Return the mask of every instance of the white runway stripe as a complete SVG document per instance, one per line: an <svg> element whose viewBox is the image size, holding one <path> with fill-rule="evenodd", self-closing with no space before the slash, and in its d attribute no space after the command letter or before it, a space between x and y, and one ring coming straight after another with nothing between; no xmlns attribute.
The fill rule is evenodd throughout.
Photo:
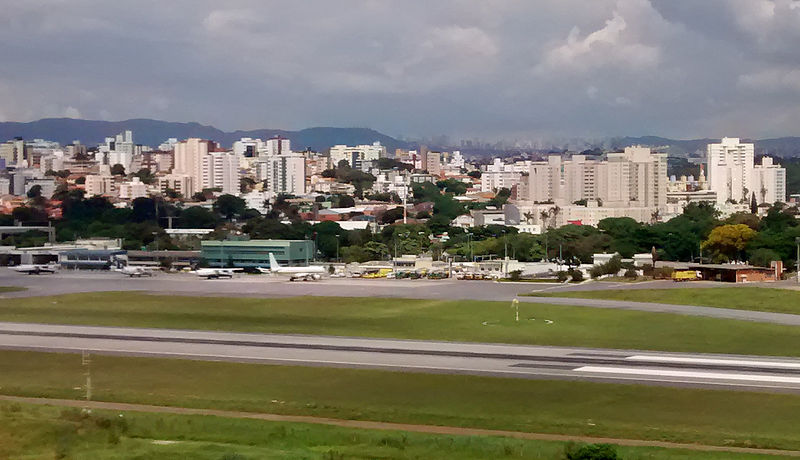
<svg viewBox="0 0 800 460"><path fill-rule="evenodd" d="M626 357L625 359L635 361L660 362L697 364L720 365L735 365L757 367L768 367L786 369L800 369L800 362L785 362L762 360L723 359L719 358L698 358L674 356L635 355Z"/></svg>
<svg viewBox="0 0 800 460"><path fill-rule="evenodd" d="M731 380L746 381L800 384L800 377L778 376L758 374L749 374L718 372L689 371L658 369L628 368L624 367L584 366L573 370L577 372L585 372L628 375L668 377L703 379Z"/></svg>

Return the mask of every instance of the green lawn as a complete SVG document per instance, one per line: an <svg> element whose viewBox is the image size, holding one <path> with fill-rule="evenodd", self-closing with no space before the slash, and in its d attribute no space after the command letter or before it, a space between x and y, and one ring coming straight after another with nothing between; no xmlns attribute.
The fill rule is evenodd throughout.
<svg viewBox="0 0 800 460"><path fill-rule="evenodd" d="M13 292L17 292L26 290L27 288L23 287L11 286L0 286L0 293Z"/></svg>
<svg viewBox="0 0 800 460"><path fill-rule="evenodd" d="M800 291L773 288L749 287L714 288L692 288L657 289L628 289L537 293L531 294L535 296L602 299L704 306L737 309L800 314Z"/></svg>
<svg viewBox="0 0 800 460"><path fill-rule="evenodd" d="M128 292L124 293L99 293L8 299L0 299L0 321L83 324L120 326L338 335L574 346L656 350L799 356L800 348L790 345L800 343L800 328L770 324L661 313L520 303L520 323L515 322L510 304L504 302L353 298L300 297L275 299L156 296ZM545 324L544 319L552 320L553 324Z"/></svg>
<svg viewBox="0 0 800 460"><path fill-rule="evenodd" d="M356 429L293 423L281 423L203 416L169 415L128 412L94 411L89 415L78 410L0 402L0 457L9 459L56 458L60 457L103 460L136 458L141 459L253 459L276 458L337 459L365 458L402 459L434 458L441 459L466 459L511 458L546 459L562 458L565 445L558 442L532 441L480 436L467 437ZM755 455L701 452L686 450L634 447L617 447L617 452L625 459L646 459L663 460L682 459L719 460L723 459L744 460L762 458Z"/></svg>
<svg viewBox="0 0 800 460"><path fill-rule="evenodd" d="M143 358L94 356L92 360L93 400L319 416L336 418L456 426L536 432L769 448L800 449L797 428L800 424L800 396L793 395L579 382L512 379L451 375L401 373L367 370L281 366ZM24 396L80 399L85 378L80 355L6 351L0 353L0 393Z"/></svg>

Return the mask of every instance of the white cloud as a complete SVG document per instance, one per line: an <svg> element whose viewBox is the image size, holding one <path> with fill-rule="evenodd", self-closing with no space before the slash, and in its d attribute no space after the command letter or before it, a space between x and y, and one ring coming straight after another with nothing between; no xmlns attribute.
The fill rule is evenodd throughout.
<svg viewBox="0 0 800 460"><path fill-rule="evenodd" d="M81 112L76 108L71 106L67 106L63 111L63 116L69 118L81 118Z"/></svg>
<svg viewBox="0 0 800 460"><path fill-rule="evenodd" d="M540 74L566 72L585 72L599 67L616 66L625 66L619 71L634 71L654 68L660 61L660 50L658 46L645 43L637 31L631 29L623 14L639 15L641 8L650 8L649 3L645 5L639 1L631 2L624 1L619 2L610 19L606 20L604 26L582 37L578 26L573 27L565 40L552 46L545 52L543 60L535 67L534 72Z"/></svg>
<svg viewBox="0 0 800 460"><path fill-rule="evenodd" d="M756 72L741 75L738 79L738 86L743 89L754 90L764 92L781 92L787 90L800 93L800 69L767 69Z"/></svg>

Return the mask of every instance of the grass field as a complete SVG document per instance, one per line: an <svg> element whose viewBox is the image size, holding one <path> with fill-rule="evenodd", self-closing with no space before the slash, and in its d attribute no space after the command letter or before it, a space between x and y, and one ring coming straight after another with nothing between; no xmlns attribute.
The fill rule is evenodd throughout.
<svg viewBox="0 0 800 460"><path fill-rule="evenodd" d="M203 416L169 415L129 412L93 411L90 415L77 410L12 403L0 403L0 458L79 458L105 460L135 458L233 460L275 458L341 459L348 458L413 459L420 458L461 459L514 458L547 459L563 458L565 444L559 442L533 441L481 436L452 436L356 429L293 423L282 423ZM762 458L754 455L723 453L711 453L685 450L637 447L616 447L618 454L628 460L646 459L661 460L683 459L718 460L724 459L743 460Z"/></svg>
<svg viewBox="0 0 800 460"><path fill-rule="evenodd" d="M92 357L93 400L329 417L336 418L511 430L518 431L770 448L800 449L797 427L800 423L800 396L791 395L560 381L546 381L450 375L400 373L367 370L281 366L139 358L107 357L96 355ZM0 351L0 393L24 396L81 399L85 378L79 355Z"/></svg>
<svg viewBox="0 0 800 460"><path fill-rule="evenodd" d="M13 292L17 292L26 290L27 288L23 287L11 286L0 286L0 293Z"/></svg>
<svg viewBox="0 0 800 460"><path fill-rule="evenodd" d="M537 293L531 294L535 296L602 299L704 306L737 309L800 314L800 291L772 288L750 287L712 288L692 288L657 289L631 289Z"/></svg>
<svg viewBox="0 0 800 460"><path fill-rule="evenodd" d="M800 343L800 328L772 324L659 313L520 303L520 323L514 322L514 311L504 302L418 300L402 299L302 297L274 299L155 296L133 293L90 293L58 296L0 299L0 321L6 321L170 328L379 337L619 348L633 349L799 356L800 348L787 345ZM551 319L554 324L545 324L544 319Z"/></svg>

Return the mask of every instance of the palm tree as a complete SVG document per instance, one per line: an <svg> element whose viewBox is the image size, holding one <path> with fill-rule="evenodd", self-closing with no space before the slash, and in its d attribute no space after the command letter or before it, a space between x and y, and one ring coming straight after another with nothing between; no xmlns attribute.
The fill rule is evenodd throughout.
<svg viewBox="0 0 800 460"><path fill-rule="evenodd" d="M530 224L529 225L533 223L534 214L531 212L525 212L523 215L524 219L525 217L526 224Z"/></svg>
<svg viewBox="0 0 800 460"><path fill-rule="evenodd" d="M542 221L542 228L545 229L547 228L547 220L549 219L550 215L548 211L544 210L540 212L540 218Z"/></svg>
<svg viewBox="0 0 800 460"><path fill-rule="evenodd" d="M554 206L550 211L552 219L551 224L552 225L556 223L557 221L557 217L560 213L561 210L559 206Z"/></svg>

